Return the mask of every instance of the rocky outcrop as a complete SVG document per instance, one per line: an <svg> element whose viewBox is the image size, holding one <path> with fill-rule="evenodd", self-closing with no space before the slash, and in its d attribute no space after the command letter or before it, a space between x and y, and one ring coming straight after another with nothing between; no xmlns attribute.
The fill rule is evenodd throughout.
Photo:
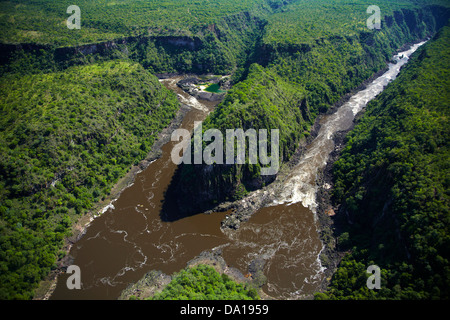
<svg viewBox="0 0 450 320"><path fill-rule="evenodd" d="M247 192L259 189L274 181L276 177L256 177L248 166L214 165L184 165L180 167L178 176L173 180L177 192L180 210L188 212L200 212L212 209L221 202L232 201L242 198ZM387 48L385 54L390 54L389 50L395 50L397 46L419 39L435 31L433 27L425 28L422 20L433 20L436 27L443 17L449 15L449 11L442 9L435 17L429 8L422 9L397 11L389 22L393 28L384 29L386 33L397 38L388 51ZM376 32L363 32L355 37L354 41L359 41L367 54L362 60L361 64L374 60L374 66L381 72L385 63L384 56L376 49L382 47L384 39L376 35ZM292 51L299 52L307 52L311 50L311 45L298 45L294 47L283 47L266 49L273 53L280 49L285 54ZM317 46L329 46L338 45L341 40L331 39L328 44L317 44ZM307 114L308 107L300 108L305 111L302 115L303 120L311 120L311 114ZM237 117L231 109L228 116L238 122ZM231 226L239 225L237 220L231 220ZM324 210L332 215L329 207ZM271 56L268 52L262 56Z"/></svg>
<svg viewBox="0 0 450 320"><path fill-rule="evenodd" d="M134 284L130 284L125 290L123 290L118 300L131 300L138 299L142 300L145 299L150 298L156 293L161 291L169 284L172 279L172 276L167 275L160 271L152 270L145 274L145 276L138 281L138 282Z"/></svg>
<svg viewBox="0 0 450 320"><path fill-rule="evenodd" d="M186 92L198 99L200 99L214 102L215 101L219 101L223 99L226 93L219 93L209 92L202 90L197 86L203 82L199 78L195 77L189 77L178 82L177 85ZM208 79L208 83L215 84L219 84L220 80L219 78L212 78Z"/></svg>
<svg viewBox="0 0 450 320"><path fill-rule="evenodd" d="M186 268L193 268L199 265L207 265L212 267L220 274L225 274L234 281L254 288L258 290L268 281L264 275L263 271L265 264L265 260L257 258L251 261L248 267L248 271L245 275L236 268L228 266L222 255L222 250L219 248L208 251L204 251L187 263ZM161 271L151 270L144 275L138 282L129 285L120 295L119 300L147 299L153 297L157 293L162 291L172 280L172 276L165 274ZM271 299L265 294L260 290L259 294L265 299Z"/></svg>
<svg viewBox="0 0 450 320"><path fill-rule="evenodd" d="M218 101L222 100L225 95L225 93L219 94L210 92L200 91L195 96L196 98L205 100L210 101Z"/></svg>

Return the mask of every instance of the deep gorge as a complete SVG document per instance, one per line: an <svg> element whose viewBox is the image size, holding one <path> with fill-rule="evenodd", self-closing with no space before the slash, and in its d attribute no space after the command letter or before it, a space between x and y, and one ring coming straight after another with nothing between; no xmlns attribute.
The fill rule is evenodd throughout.
<svg viewBox="0 0 450 320"><path fill-rule="evenodd" d="M433 35L447 23L449 12L447 8L436 6L426 6L421 9L395 11L393 15L383 17L382 30L341 36L319 37L313 42L279 42L267 41L268 16L254 14L246 12L227 17L214 24L206 25L196 35L134 36L105 42L74 47L57 47L33 44L1 45L1 74L14 73L28 75L63 71L77 65L94 67L99 63L115 60L129 60L139 63L148 71L161 77L186 74L231 74L234 85L223 101L204 121L204 129L215 128L222 130L229 128L282 129L281 144L281 157L286 165L299 153L299 147L309 140L318 117L328 112L343 97L386 67L386 63L397 50L405 45ZM227 203L241 199L250 193L273 183L277 177L264 178L259 175L260 167L247 165L230 167L214 166L212 172L205 166L179 166L167 192L179 195L175 203L182 216L194 218L197 213L225 208ZM87 134L74 142L98 144L99 148L115 137L96 132ZM152 138L139 146L132 154L141 156L149 151L155 138L153 129ZM106 197L109 187L102 181L102 188L94 190L96 200ZM86 209L71 196L69 210L76 210L77 215ZM111 81L112 88L128 88L130 84ZM234 230L240 222L239 217L227 226ZM153 101L152 93L144 90L145 100ZM162 114L165 121L174 117L174 113ZM48 211L35 211L37 216L46 217ZM124 119L123 109L118 109L117 119ZM72 188L73 193L81 197L80 189ZM164 97L158 97L158 106L165 101ZM62 224L67 227L71 224L65 218ZM271 7L273 11L282 7L278 4ZM123 175L124 171L114 171L114 175ZM52 129L47 129L45 136L51 134ZM73 176L69 167L67 177ZM150 82L157 89L154 79Z"/></svg>
<svg viewBox="0 0 450 320"><path fill-rule="evenodd" d="M423 12L405 11L395 12L394 19L384 18L388 21L382 32L363 33L353 38L336 37L314 46L304 46L289 49L281 48L279 53L270 50L262 53L260 57L271 56L265 67L258 64L251 64L246 79L234 86L228 93L224 101L205 122L204 129L215 128L223 131L228 128L257 129L281 129L280 151L282 162L287 162L297 149L300 141L308 136L318 114L324 113L334 104L364 81L385 68L386 62L395 51L406 44L432 35L445 20L441 20L440 11L432 7L426 16ZM249 192L260 188L274 180L276 177L261 177L258 173L260 169L259 165L245 165L239 166L215 165L211 167L199 165L182 165L172 187L179 196L179 208L185 213L212 210L218 202L239 200ZM319 68L311 72L304 72L310 62L314 56L326 55L333 51L336 55L331 63L325 63L334 72L328 76L323 76ZM438 20L427 25L432 29L427 29L417 21L433 19L435 13ZM278 109L277 115L270 108L274 103ZM346 55L339 55L345 48L350 53ZM195 204L189 200L196 197ZM353 53L349 48L358 48ZM340 64L339 68L332 63ZM321 79L317 81L310 78Z"/></svg>

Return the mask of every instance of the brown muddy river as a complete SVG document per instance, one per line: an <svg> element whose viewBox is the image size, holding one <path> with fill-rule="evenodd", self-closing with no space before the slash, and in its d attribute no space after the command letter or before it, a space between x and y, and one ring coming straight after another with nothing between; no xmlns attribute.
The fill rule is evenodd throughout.
<svg viewBox="0 0 450 320"><path fill-rule="evenodd" d="M187 262L206 250L221 248L227 264L240 270L243 274L247 274L249 263L256 258L265 260L264 272L268 280L263 289L268 295L277 299L295 299L316 292L323 279L323 269L318 258L323 246L317 233L315 194L316 189L315 178L318 170L325 165L329 154L334 148L331 137L334 132L347 129L355 115L391 81L397 76L400 68L419 45L415 45L411 50L401 53L395 57L399 62L395 65L391 64L387 72L354 96L334 114L322 120L322 128L286 181L285 186L272 205L259 210L235 232L225 235L219 226L228 213L199 214L168 222L162 220L160 216L162 204L165 199L165 194L176 168L169 155L175 143L169 142L163 148L163 155L136 176L134 183L122 192L119 198L110 205L101 216L92 221L85 234L71 249L70 254L74 259L73 264L80 267L82 290L69 290L66 286L67 275L61 274L51 299L117 299L122 291L131 283L135 283L150 270L160 270L167 274L179 271L186 267ZM192 131L194 121L201 121L214 109L215 103L199 101L185 93L176 86L176 79L162 81L168 87L178 93L180 101L192 107L184 119L181 127Z"/></svg>

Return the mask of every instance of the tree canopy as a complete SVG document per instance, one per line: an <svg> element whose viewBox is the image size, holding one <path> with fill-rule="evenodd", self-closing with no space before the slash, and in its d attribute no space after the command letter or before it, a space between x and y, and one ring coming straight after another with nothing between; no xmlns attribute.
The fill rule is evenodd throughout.
<svg viewBox="0 0 450 320"><path fill-rule="evenodd" d="M156 300L259 300L259 296L254 288L246 288L246 286L237 283L230 279L227 275L218 273L213 267L205 265L199 265L192 268L188 268L177 273L169 284L161 292L154 295L151 299Z"/></svg>
<svg viewBox="0 0 450 320"><path fill-rule="evenodd" d="M445 26L432 40L417 51L395 81L388 86L379 97L368 105L364 116L347 138L347 145L334 167L336 201L342 205L340 211L343 227L339 249L349 251L333 277L327 296L319 295L320 298L347 299L373 298L390 299L448 299L450 280L449 250L450 246L449 177L449 96L450 28ZM382 290L368 290L365 285L365 269L374 263L382 269Z"/></svg>

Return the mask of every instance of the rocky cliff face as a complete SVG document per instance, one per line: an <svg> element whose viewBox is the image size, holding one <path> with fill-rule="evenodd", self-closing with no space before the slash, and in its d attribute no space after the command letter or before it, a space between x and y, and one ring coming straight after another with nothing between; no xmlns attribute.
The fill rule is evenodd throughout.
<svg viewBox="0 0 450 320"><path fill-rule="evenodd" d="M224 201L240 199L247 191L258 189L275 180L276 176L267 176L255 175L247 165L181 165L177 175L172 184L171 189L176 191L180 211L191 213L205 211ZM353 40L358 42L364 49L367 57L364 61L385 60L388 55L406 43L419 40L436 32L438 27L443 25L449 16L449 10L441 7L428 7L422 10L402 10L397 12L391 17L385 17L384 33L376 37L374 32L362 32L358 38ZM267 64L276 54L276 48L266 48L261 51L261 62ZM310 107L305 102L299 107L302 111L303 120L308 121L311 116ZM311 50L311 46L299 46L287 48L289 52L307 52ZM383 48L382 52L378 52L378 48ZM392 41L390 37L394 38L399 41ZM317 45L326 45L319 42Z"/></svg>
<svg viewBox="0 0 450 320"><path fill-rule="evenodd" d="M248 13L241 13L223 19L212 26L207 26L204 31L207 36L202 37L172 36L147 36L133 37L80 46L54 49L33 44L9 45L0 45L0 62L6 63L17 50L36 52L42 49L53 52L54 60L65 66L72 64L86 63L86 56L95 59L103 59L114 56L131 58L138 61L155 72L164 71L146 60L150 51L164 52L168 64L163 68L169 68L171 72L201 72L222 71L226 68L236 70L238 65L245 65L249 56L261 65L266 67L280 52L284 54L309 53L314 47L308 44L294 44L276 48L254 40L251 48L243 39L258 39L263 32L267 22ZM246 191L257 189L274 180L273 176L255 176L251 168L245 165L237 166L216 165L212 166L186 166L179 167L179 173L171 188L179 191L179 205L182 210L206 210L218 202L240 198ZM374 57L378 53L372 48L390 46L391 51L395 50L398 43L404 44L428 36L447 23L450 14L448 9L438 6L428 6L420 10L404 9L396 12L391 16L384 17L382 27L384 35L375 38L375 32L363 32L354 40L363 45L368 57ZM293 105L292 108L300 108L303 120L310 122L314 120L310 109L315 106L309 106L304 99L301 105ZM199 98L213 100L221 98L211 93L198 93ZM326 45L321 41L317 41L316 46ZM255 54L247 54L250 49L254 50Z"/></svg>
<svg viewBox="0 0 450 320"><path fill-rule="evenodd" d="M182 164L178 169L173 179L168 191L170 199L176 199L177 210L180 214L176 217L169 215L164 215L166 220L175 220L182 216L205 212L214 208L223 202L232 201L239 199L244 195L247 190L257 190L268 184L272 183L275 179L277 175L251 177L248 168L244 165L188 165Z"/></svg>
<svg viewBox="0 0 450 320"><path fill-rule="evenodd" d="M128 58L138 62L153 73L159 74L172 73L179 73L186 74L190 73L201 74L211 73L220 74L229 74L244 62L249 41L259 33L265 22L252 14L244 12L223 18L213 25L205 26L195 34L189 36L183 35L155 35L151 34L135 36L102 42L77 46L56 48L48 45L30 44L0 44L0 64L4 65L11 64L15 58L15 54L22 51L36 57L36 60L42 60L40 50L45 51L46 64L50 63L55 64L57 68L65 68L69 66L90 63L99 60L107 60L113 58Z"/></svg>

